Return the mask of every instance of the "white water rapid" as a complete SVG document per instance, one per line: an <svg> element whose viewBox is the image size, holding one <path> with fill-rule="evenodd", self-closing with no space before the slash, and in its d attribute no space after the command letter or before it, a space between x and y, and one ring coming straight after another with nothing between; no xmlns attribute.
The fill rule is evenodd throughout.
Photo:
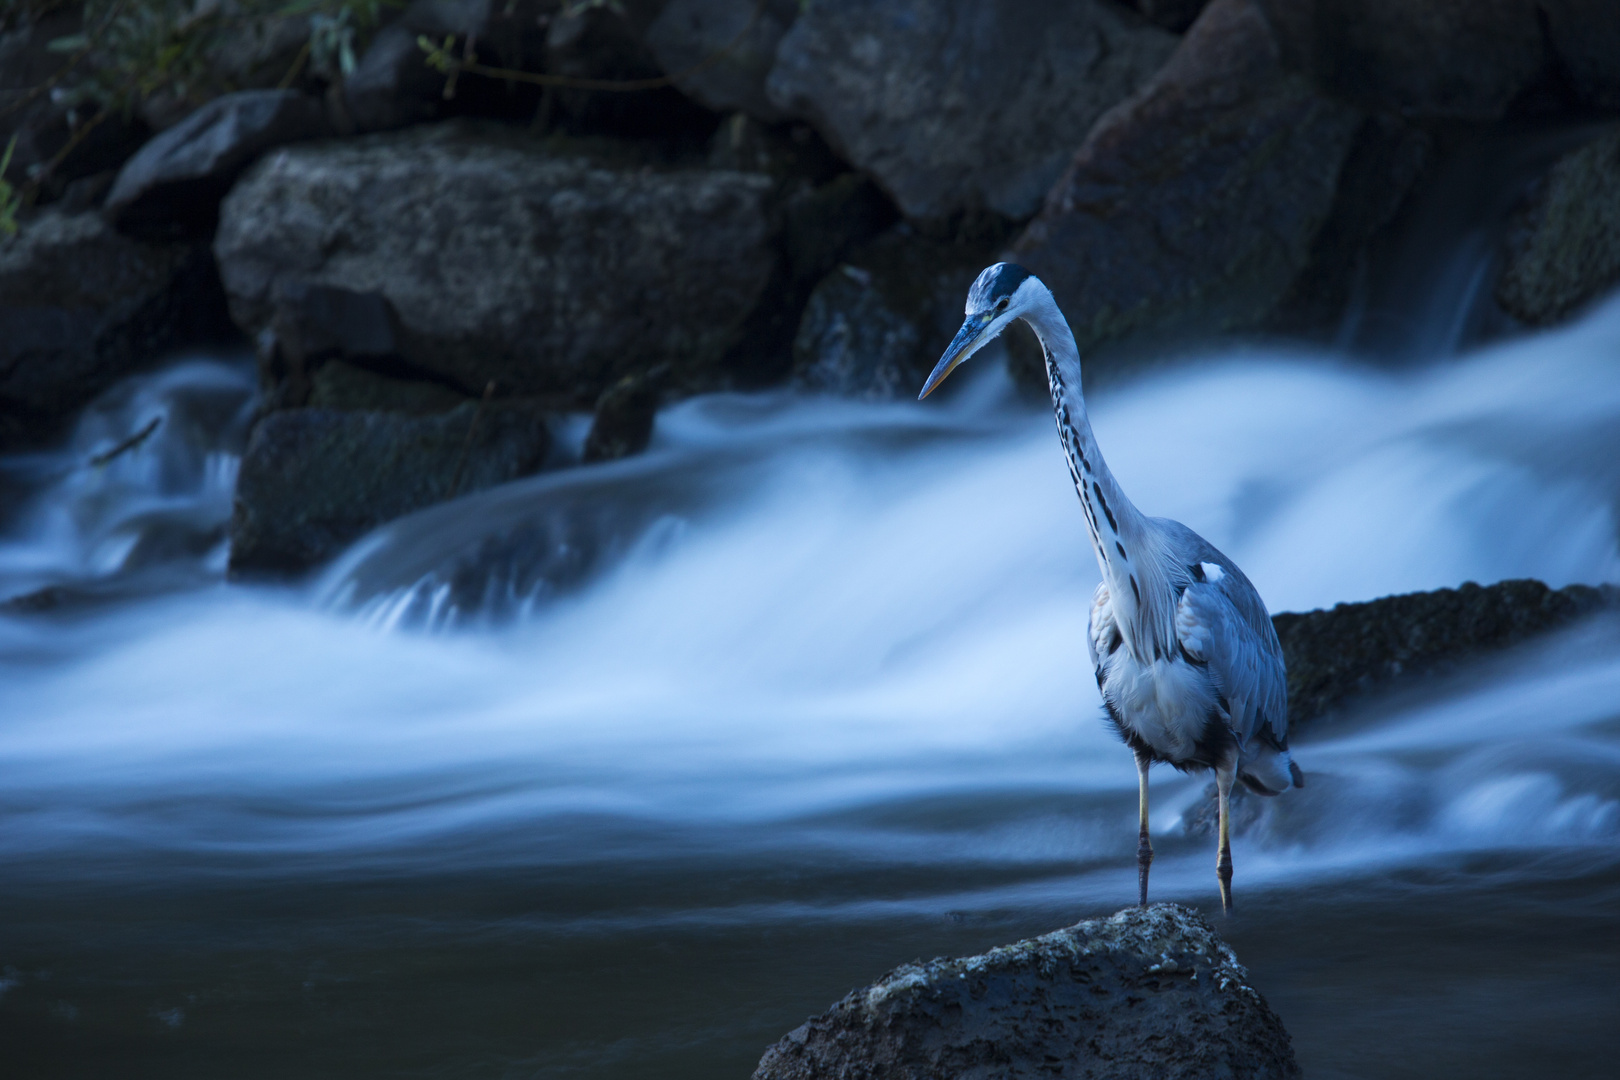
<svg viewBox="0 0 1620 1080"><path fill-rule="evenodd" d="M210 1013L251 941L298 955L288 988L322 965L369 970L354 951L434 947L556 951L566 977L609 970L663 935L817 933L866 943L833 975L785 997L780 975L692 947L679 964L714 964L780 1007L694 1035L651 1002L622 1025L562 1024L546 1041L514 1021L457 1043L427 1006L405 1045L444 1075L697 1075L717 1060L738 1076L765 1041L891 962L958 944L914 929L1004 917L1042 927L1133 900L1135 767L1103 725L1083 639L1095 568L1047 411L1018 402L1000 374L985 372L944 406L852 404L781 395L699 398L661 413L652 449L624 463L559 471L458 500L380 529L301 588L225 584L223 531L252 378L241 367L196 360L132 382L89 412L68 449L7 461L0 555L0 597L47 596L0 612L0 859L13 883L0 950L0 1005L37 1024L173 1035L205 1029L222 1045L262 1049L263 1076L291 1059ZM1097 437L1125 489L1145 512L1182 519L1242 564L1275 612L1475 581L1534 576L1555 586L1620 580L1620 302L1572 325L1396 372L1313 354L1253 351L1205 357L1093 395ZM1310 912L1314 888L1377 905L1390 882L1448 867L1457 890L1612 877L1620 850L1620 627L1603 620L1294 740L1310 786L1268 806L1234 844L1237 900ZM1155 772L1156 896L1210 903L1214 845L1179 831L1204 782ZM331 1030L324 1064L407 1061L361 1055L360 1024ZM153 919L181 952L217 958L186 967L108 913ZM487 913L455 890L494 879L527 883ZM1342 1045L1300 1055L1322 1075L1360 1075ZM157 419L148 438L101 465L89 462ZM380 907L342 891L360 880L388 893ZM276 938L280 905L309 912ZM93 988L124 978L137 1005Z"/></svg>

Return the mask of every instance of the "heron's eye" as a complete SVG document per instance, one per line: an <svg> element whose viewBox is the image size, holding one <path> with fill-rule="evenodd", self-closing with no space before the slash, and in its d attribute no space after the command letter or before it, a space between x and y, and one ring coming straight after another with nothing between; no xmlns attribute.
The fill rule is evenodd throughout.
<svg viewBox="0 0 1620 1080"><path fill-rule="evenodd" d="M1007 309L1009 302L1009 298L1003 297L998 302L995 309L997 314L1003 313Z"/></svg>

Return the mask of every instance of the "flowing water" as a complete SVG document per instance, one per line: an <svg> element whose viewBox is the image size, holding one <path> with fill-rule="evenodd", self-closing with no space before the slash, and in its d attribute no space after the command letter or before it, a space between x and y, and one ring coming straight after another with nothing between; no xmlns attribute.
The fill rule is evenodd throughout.
<svg viewBox="0 0 1620 1080"><path fill-rule="evenodd" d="M0 1058L14 1077L745 1077L764 1046L847 991L906 959L978 949L1123 907L1135 897L1135 772L1129 753L1105 731L1083 641L1095 567L1049 418L988 372L943 405L857 405L781 395L695 399L662 413L653 449L629 462L559 471L461 499L383 528L299 588L226 584L222 537L253 381L245 365L199 358L129 383L88 411L69 447L0 464L0 600L0 685ZM1620 624L1601 620L1294 736L1310 786L1268 804L1235 840L1237 914L1219 923L1293 1033L1313 1077L1615 1075L1620 1024ZM1395 372L1298 351L1229 351L1108 389L1092 401L1101 446L1138 505L1188 522L1245 566L1273 610L1298 610L1401 591L1533 575L1556 585L1620 580L1620 303L1571 326ZM1204 782L1156 771L1154 894L1215 910L1212 842L1181 827Z"/></svg>

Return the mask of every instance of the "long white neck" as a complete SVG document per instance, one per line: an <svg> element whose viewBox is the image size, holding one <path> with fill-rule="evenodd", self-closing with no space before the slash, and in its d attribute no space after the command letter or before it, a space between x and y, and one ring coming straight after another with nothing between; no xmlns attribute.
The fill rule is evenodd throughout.
<svg viewBox="0 0 1620 1080"><path fill-rule="evenodd" d="M1173 606L1164 601L1172 595L1155 532L1119 486L1098 447L1082 393L1080 360L1075 338L1048 290L1041 286L1037 299L1022 315L1041 340L1058 432L1083 510L1098 566L1109 588L1116 619L1126 643L1138 660L1145 663L1170 656L1174 647Z"/></svg>

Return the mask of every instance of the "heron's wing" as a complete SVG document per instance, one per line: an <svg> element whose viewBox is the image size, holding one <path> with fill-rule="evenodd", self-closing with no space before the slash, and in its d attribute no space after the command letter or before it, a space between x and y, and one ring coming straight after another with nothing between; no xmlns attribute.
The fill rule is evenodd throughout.
<svg viewBox="0 0 1620 1080"><path fill-rule="evenodd" d="M1271 742L1286 748L1287 700L1285 671L1276 634L1256 595L1251 603L1241 603L1246 597L1233 598L1228 588L1253 589L1243 577L1231 572L1218 581L1191 584L1184 590L1177 607L1176 630L1182 648L1193 661L1206 665L1220 693L1226 700L1233 730L1245 743L1265 728Z"/></svg>
<svg viewBox="0 0 1620 1080"><path fill-rule="evenodd" d="M1094 593L1088 629L1088 646L1093 666L1100 686L1103 680L1104 661L1118 646L1121 640L1113 612L1110 595L1106 582L1100 582Z"/></svg>

